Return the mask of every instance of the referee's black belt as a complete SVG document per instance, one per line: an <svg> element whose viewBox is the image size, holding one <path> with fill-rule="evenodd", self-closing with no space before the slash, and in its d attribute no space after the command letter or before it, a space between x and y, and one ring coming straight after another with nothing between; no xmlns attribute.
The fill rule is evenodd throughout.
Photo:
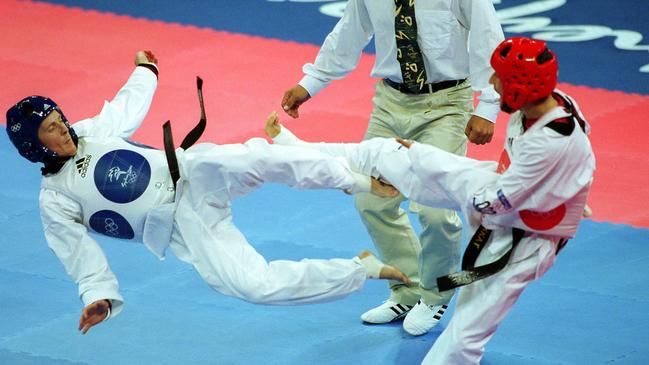
<svg viewBox="0 0 649 365"><path fill-rule="evenodd" d="M410 94L425 94L434 93L438 91L446 89L457 86L463 83L467 79L441 81L437 83L424 84L422 88L417 91L413 91L409 89L406 85L402 83L398 83L393 81L388 78L384 78L384 82L391 87L403 93Z"/></svg>

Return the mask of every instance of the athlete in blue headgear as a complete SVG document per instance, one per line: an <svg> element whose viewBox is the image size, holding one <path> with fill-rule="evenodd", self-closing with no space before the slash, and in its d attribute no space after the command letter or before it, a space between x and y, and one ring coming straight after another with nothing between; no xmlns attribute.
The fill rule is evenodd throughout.
<svg viewBox="0 0 649 365"><path fill-rule="evenodd" d="M360 289L367 278L383 278L410 282L399 270L383 264L367 251L352 259L285 261L268 262L252 248L232 221L230 208L232 200L254 190L266 181L281 183L300 188L335 188L350 192L371 191L385 195L396 194L396 190L379 185L368 177L354 173L342 162L320 152L270 145L259 137L240 144L227 145L199 144L188 149L176 151L180 175L175 189L164 152L125 141L140 125L148 111L157 85L157 59L150 51L139 51L135 57L136 69L112 101L105 103L99 115L70 125L58 105L47 97L29 96L10 108L7 113L7 134L21 155L31 161L44 163L39 203L47 243L63 264L70 277L77 283L80 297L85 306L78 327L85 334L91 327L120 312L124 303L116 279L102 250L88 234L88 229L111 237L141 241L162 260L167 246L180 259L193 265L206 282L219 292L256 303L289 305L334 300Z"/></svg>
<svg viewBox="0 0 649 365"><path fill-rule="evenodd" d="M77 136L57 104L51 99L40 96L29 96L18 103L7 112L7 128L10 139L22 156L33 162L42 162L49 166L58 165L75 153L78 140ZM60 151L61 155L54 151Z"/></svg>

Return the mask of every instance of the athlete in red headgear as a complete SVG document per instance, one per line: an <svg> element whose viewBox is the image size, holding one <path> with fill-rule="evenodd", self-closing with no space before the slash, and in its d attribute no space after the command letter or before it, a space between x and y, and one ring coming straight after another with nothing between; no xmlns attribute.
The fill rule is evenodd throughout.
<svg viewBox="0 0 649 365"><path fill-rule="evenodd" d="M507 113L511 113L530 103L541 101L551 95L557 83L558 73L558 64L555 54L547 48L545 42L522 37L513 37L502 42L493 53L491 59L491 64L496 72L490 81L495 86L494 77L498 78L502 87L500 91L501 97L501 109Z"/></svg>
<svg viewBox="0 0 649 365"><path fill-rule="evenodd" d="M388 181L410 199L424 205L460 210L465 214L472 237L462 262L462 271L438 278L437 284L440 291L462 286L453 318L424 359L423 364L450 365L478 364L483 356L485 346L526 286L544 274L553 264L557 253L575 233L583 214L596 162L587 135L589 127L574 100L556 89L558 67L556 57L542 41L525 38L510 38L501 43L493 53L491 63L495 71L490 80L501 97L501 108L512 115L508 125L506 144L499 162L480 161L450 154L432 146L403 140L375 139L356 144L314 144L301 141L272 117L267 122L266 131L277 143L299 145L318 149L336 156L344 156L354 170ZM421 265L435 265L424 261Z"/></svg>

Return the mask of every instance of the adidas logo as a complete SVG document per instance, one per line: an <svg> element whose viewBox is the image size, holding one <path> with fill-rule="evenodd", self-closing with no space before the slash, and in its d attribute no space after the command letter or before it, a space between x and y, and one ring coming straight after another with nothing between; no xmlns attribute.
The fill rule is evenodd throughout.
<svg viewBox="0 0 649 365"><path fill-rule="evenodd" d="M444 314L448 307L447 305L442 305L435 314L433 318L439 321Z"/></svg>
<svg viewBox="0 0 649 365"><path fill-rule="evenodd" d="M87 155L75 161L77 171L81 175L82 179L86 177L88 168L92 157L91 155Z"/></svg>
<svg viewBox="0 0 649 365"><path fill-rule="evenodd" d="M393 320L396 320L401 318L405 316L413 307L412 305L406 305L398 304L398 303L394 305L389 308L394 312L395 316Z"/></svg>

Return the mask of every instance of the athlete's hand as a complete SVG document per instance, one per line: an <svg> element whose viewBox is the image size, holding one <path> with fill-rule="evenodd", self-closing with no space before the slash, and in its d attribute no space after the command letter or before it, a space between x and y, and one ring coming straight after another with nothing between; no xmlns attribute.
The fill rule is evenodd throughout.
<svg viewBox="0 0 649 365"><path fill-rule="evenodd" d="M299 106L309 99L311 97L307 90L303 87L298 84L293 87L285 92L282 100L281 105L284 111L290 116L294 118L298 118L299 114L298 110Z"/></svg>
<svg viewBox="0 0 649 365"><path fill-rule="evenodd" d="M266 135L272 139L273 138L280 134L281 130L281 124L279 120L278 114L275 110L267 117L266 122L264 129Z"/></svg>
<svg viewBox="0 0 649 365"><path fill-rule="evenodd" d="M465 129L465 134L468 138L470 142L480 145L485 144L490 142L493 136L494 132L494 124L488 120L475 115L473 115L469 120Z"/></svg>
<svg viewBox="0 0 649 365"><path fill-rule="evenodd" d="M143 63L152 63L156 65L157 67L158 61L157 57L153 54L153 52L149 50L144 50L142 51L138 51L135 56L134 62L136 66Z"/></svg>
<svg viewBox="0 0 649 365"><path fill-rule="evenodd" d="M387 183L372 177L371 180L371 192L375 195L382 197L397 197L400 193L395 187Z"/></svg>
<svg viewBox="0 0 649 365"><path fill-rule="evenodd" d="M110 302L106 299L91 303L82 310L82 314L79 321L79 325L78 329L84 334L92 327L100 323L105 320L108 314L110 307Z"/></svg>

